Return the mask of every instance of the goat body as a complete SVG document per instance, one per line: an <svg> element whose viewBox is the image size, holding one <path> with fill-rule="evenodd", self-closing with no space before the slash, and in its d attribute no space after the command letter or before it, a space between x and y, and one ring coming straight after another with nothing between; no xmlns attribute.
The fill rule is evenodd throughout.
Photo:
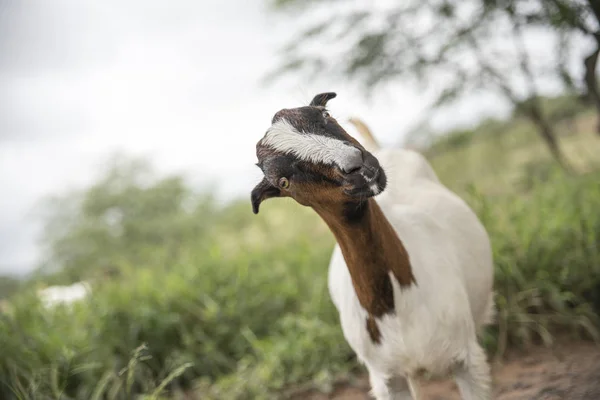
<svg viewBox="0 0 600 400"><path fill-rule="evenodd" d="M352 277L339 245L334 249L329 268L329 289L332 300L339 312L344 336L359 358L368 367L374 395L378 399L400 399L418 397L417 378L424 372L435 374L454 373L464 399L489 399L489 368L483 351L477 341L477 331L492 318L493 302L493 267L491 247L486 230L466 203L442 184L425 158L416 152L399 149L386 149L373 152L388 175L388 189L374 199L393 228L407 252L415 282L410 286L401 285L392 273L388 273L393 289L393 311L376 318L381 340L375 342L364 325L369 315L359 300Z"/></svg>
<svg viewBox="0 0 600 400"><path fill-rule="evenodd" d="M308 106L280 110L274 116L270 127L256 146L258 165L265 175L251 192L252 211L257 214L263 200L278 197L292 197L300 204L311 207L328 225L338 243L330 262L329 277L330 294L340 314L342 328L347 341L368 368L374 396L379 400L419 398L417 379L423 372L435 374L453 372L464 400L487 400L490 396L490 374L485 355L477 340L477 332L490 317L493 308L492 291L493 270L490 243L485 229L467 204L440 183L435 173L424 157L413 151L367 149L378 146L365 124L356 119L350 121L368 140L364 146L346 132L325 108L328 100L337 96L333 91L316 95Z"/></svg>

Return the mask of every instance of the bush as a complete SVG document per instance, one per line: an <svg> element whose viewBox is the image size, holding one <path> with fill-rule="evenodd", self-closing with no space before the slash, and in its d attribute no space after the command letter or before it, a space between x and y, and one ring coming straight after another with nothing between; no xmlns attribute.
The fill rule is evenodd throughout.
<svg viewBox="0 0 600 400"><path fill-rule="evenodd" d="M11 311L0 318L0 348L4 349L0 363L0 398L38 399L43 397L88 399L95 395L128 400L130 393L152 393L168 378L169 389L190 390L196 385L223 381L218 386L236 392L231 379L250 365L264 378L254 382L265 391L313 375L329 376L343 369L351 354L337 326L337 316L327 295L326 284L327 264L333 242L319 227L317 217L306 218L306 212L290 212L289 204L265 204L265 209L276 215L284 214L298 229L294 242L290 244L284 236L264 247L244 247L244 240L226 229L202 245L183 248L167 267L161 262L165 257L155 249L147 249L147 265L121 265L118 279L94 281L92 295L82 303L45 310L30 289L11 299ZM259 237L265 230L273 231L270 221L252 216ZM224 252L218 244L227 240L241 244L236 253ZM239 235L247 234L249 222L237 220ZM264 371L277 371L277 378L267 380ZM123 372L133 360L136 367L131 374ZM132 357L132 351L142 345L141 350ZM184 366L174 378L168 376ZM221 217L228 220L232 214L226 213ZM249 205L243 202L250 215Z"/></svg>

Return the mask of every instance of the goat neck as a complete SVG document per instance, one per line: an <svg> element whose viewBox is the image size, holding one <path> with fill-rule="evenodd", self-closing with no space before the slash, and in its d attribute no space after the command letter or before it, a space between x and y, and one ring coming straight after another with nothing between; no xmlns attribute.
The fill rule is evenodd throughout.
<svg viewBox="0 0 600 400"><path fill-rule="evenodd" d="M378 333L374 319L383 315L394 312L394 297L392 281L392 276L402 288L408 287L416 283L412 271L408 254L401 240L375 200L371 198L359 203L347 203L340 207L314 207L316 211L326 223L334 235L340 247L350 273L355 292L361 305L368 313L367 327L374 340L378 341Z"/></svg>

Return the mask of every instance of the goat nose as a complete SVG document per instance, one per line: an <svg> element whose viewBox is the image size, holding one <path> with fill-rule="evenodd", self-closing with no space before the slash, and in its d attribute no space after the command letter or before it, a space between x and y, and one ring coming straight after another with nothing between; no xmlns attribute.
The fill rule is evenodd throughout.
<svg viewBox="0 0 600 400"><path fill-rule="evenodd" d="M344 173L351 173L356 171L362 167L363 163L362 152L358 149L355 148L345 159L343 164L341 168Z"/></svg>

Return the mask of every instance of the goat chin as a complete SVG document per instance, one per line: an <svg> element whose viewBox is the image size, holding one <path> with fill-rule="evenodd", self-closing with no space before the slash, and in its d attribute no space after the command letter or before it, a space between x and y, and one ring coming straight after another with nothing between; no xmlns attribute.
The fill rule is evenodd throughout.
<svg viewBox="0 0 600 400"><path fill-rule="evenodd" d="M388 177L388 189L375 199L405 247L409 257L416 284L402 288L391 273L394 299L394 312L376 318L381 338L379 344L374 342L365 328L367 313L358 300L349 271L339 246L334 249L329 268L329 289L332 300L339 312L344 336L359 358L368 368L374 395L378 400L418 397L417 378L425 372L433 375L453 373L464 399L490 399L490 381L489 366L477 339L477 334L483 325L490 322L493 312L493 266L491 246L487 232L475 214L463 200L440 183L435 173L424 157L413 151L398 149L385 149L374 152Z"/></svg>

